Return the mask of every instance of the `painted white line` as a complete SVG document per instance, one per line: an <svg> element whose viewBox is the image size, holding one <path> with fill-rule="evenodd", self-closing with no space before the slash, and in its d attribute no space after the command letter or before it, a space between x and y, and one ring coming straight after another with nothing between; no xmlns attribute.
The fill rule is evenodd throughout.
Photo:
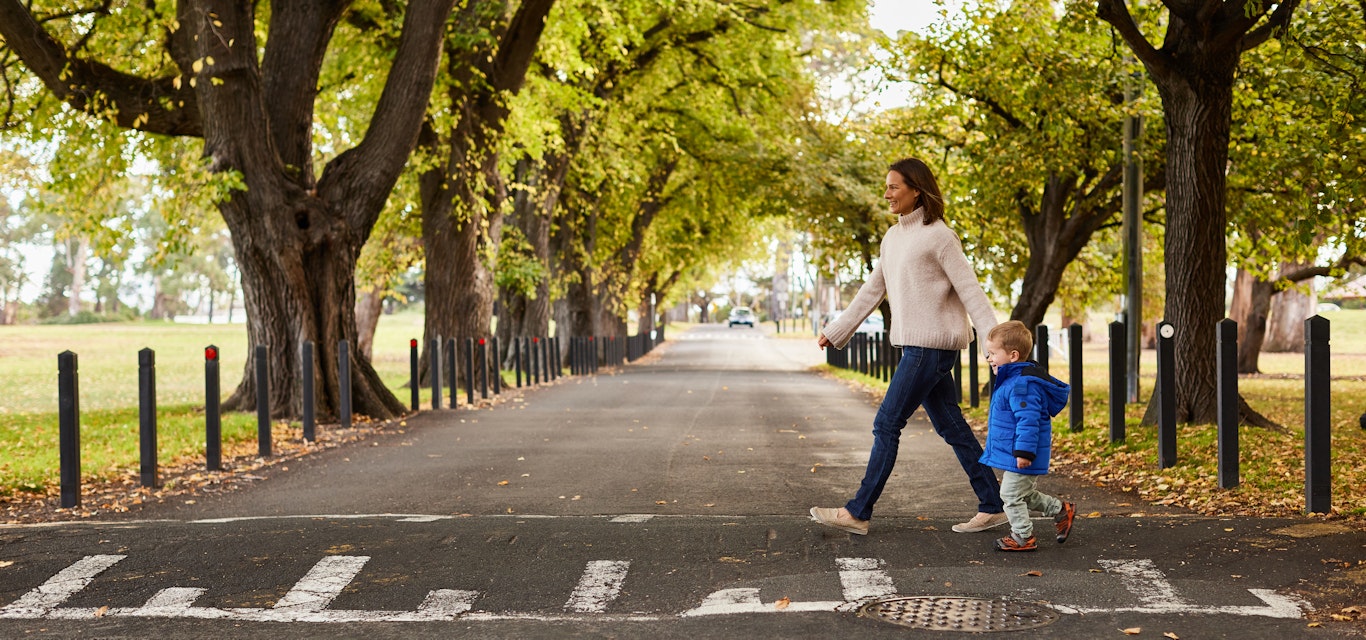
<svg viewBox="0 0 1366 640"><path fill-rule="evenodd" d="M274 610L291 610L301 612L314 612L323 610L351 581L369 559L369 556L329 556L322 559L275 604Z"/></svg>
<svg viewBox="0 0 1366 640"><path fill-rule="evenodd" d="M611 601L616 598L620 591L630 565L629 561L593 561L588 564L578 584L564 606L564 610L582 613L603 612Z"/></svg>
<svg viewBox="0 0 1366 640"><path fill-rule="evenodd" d="M1183 600L1151 559L1123 560L1108 560L1102 559L1098 562L1109 571L1118 575L1127 590L1147 606L1171 607L1180 608L1186 607L1190 604Z"/></svg>
<svg viewBox="0 0 1366 640"><path fill-rule="evenodd" d="M442 520L453 519L453 516L425 515L419 515L417 516L403 517L396 520L397 522L418 523L422 523L438 521Z"/></svg>
<svg viewBox="0 0 1366 640"><path fill-rule="evenodd" d="M849 603L894 595L896 591L891 578L884 572L885 561L875 558L836 558L844 597Z"/></svg>
<svg viewBox="0 0 1366 640"><path fill-rule="evenodd" d="M814 612L831 612L841 610L849 603L832 601L789 601L785 607L779 608L777 603L764 603L760 600L758 588L733 588L717 591L707 596L701 605L693 609L681 613L679 617L695 617L717 615L729 615L749 613Z"/></svg>
<svg viewBox="0 0 1366 640"><path fill-rule="evenodd" d="M151 616L174 616L187 609L207 590L203 588L173 587L161 590L150 599L140 610L140 615Z"/></svg>
<svg viewBox="0 0 1366 640"><path fill-rule="evenodd" d="M126 555L93 555L85 557L62 570L14 602L0 610L0 618L32 618L44 616L90 584L97 575L124 559Z"/></svg>
<svg viewBox="0 0 1366 640"><path fill-rule="evenodd" d="M654 518L654 515L648 514L628 514L611 518L608 522L615 523L644 523Z"/></svg>

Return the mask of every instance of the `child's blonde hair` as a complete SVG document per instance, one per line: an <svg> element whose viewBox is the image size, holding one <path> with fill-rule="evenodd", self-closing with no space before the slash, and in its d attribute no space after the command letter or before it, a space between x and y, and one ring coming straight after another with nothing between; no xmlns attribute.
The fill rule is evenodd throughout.
<svg viewBox="0 0 1366 640"><path fill-rule="evenodd" d="M1021 361L1029 358L1033 345L1033 339L1032 332L1022 322L1015 320L1010 320L997 325L990 330L987 337L988 340L1000 346L1007 351L1018 351L1021 355Z"/></svg>

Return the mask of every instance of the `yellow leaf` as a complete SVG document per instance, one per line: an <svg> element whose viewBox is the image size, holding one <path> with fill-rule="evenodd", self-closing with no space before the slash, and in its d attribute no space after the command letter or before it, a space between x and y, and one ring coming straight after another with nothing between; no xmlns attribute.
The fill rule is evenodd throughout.
<svg viewBox="0 0 1366 640"><path fill-rule="evenodd" d="M192 61L192 70L194 73L198 73L202 70L203 66L203 59L202 58Z"/></svg>
<svg viewBox="0 0 1366 640"><path fill-rule="evenodd" d="M95 611L94 616L97 618L103 617L109 610L109 606L106 605L101 607Z"/></svg>
<svg viewBox="0 0 1366 640"><path fill-rule="evenodd" d="M177 90L181 89L182 80L181 76L177 75L173 80L173 88Z"/></svg>
<svg viewBox="0 0 1366 640"><path fill-rule="evenodd" d="M1132 627L1121 630L1125 635L1137 635L1141 633L1141 627Z"/></svg>
<svg viewBox="0 0 1366 640"><path fill-rule="evenodd" d="M668 501L662 500L657 500L654 504L661 505L666 505Z"/></svg>
<svg viewBox="0 0 1366 640"><path fill-rule="evenodd" d="M1162 637L1168 638L1172 640L1180 640L1178 635L1173 632L1164 632Z"/></svg>
<svg viewBox="0 0 1366 640"><path fill-rule="evenodd" d="M503 480L503 481L498 482L498 486L506 486L510 484L511 483L507 480Z"/></svg>
<svg viewBox="0 0 1366 640"><path fill-rule="evenodd" d="M214 59L210 56L206 56L205 61L206 65L208 66L212 66L215 64Z"/></svg>
<svg viewBox="0 0 1366 640"><path fill-rule="evenodd" d="M783 610L789 607L791 603L790 599L787 597L783 597L775 602L775 609L779 610Z"/></svg>

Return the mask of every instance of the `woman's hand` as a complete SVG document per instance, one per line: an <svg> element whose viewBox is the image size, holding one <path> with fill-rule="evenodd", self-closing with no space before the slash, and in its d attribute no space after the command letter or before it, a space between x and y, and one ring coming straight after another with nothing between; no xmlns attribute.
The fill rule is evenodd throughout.
<svg viewBox="0 0 1366 640"><path fill-rule="evenodd" d="M827 347L833 346L827 337L823 333L819 335L818 342L819 347L823 350Z"/></svg>

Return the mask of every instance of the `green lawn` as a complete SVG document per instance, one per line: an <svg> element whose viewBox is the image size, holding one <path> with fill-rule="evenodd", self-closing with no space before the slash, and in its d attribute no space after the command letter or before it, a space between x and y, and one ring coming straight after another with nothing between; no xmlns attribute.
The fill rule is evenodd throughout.
<svg viewBox="0 0 1366 640"><path fill-rule="evenodd" d="M32 491L47 490L58 481L57 354L67 350L77 353L80 391L82 463L83 476L109 478L138 472L138 350L149 347L156 351L159 459L165 465L203 459L204 347L212 344L220 348L221 385L224 398L234 390L244 370L247 334L244 324L191 325L162 322L138 322L89 325L25 325L0 327L0 440L5 445L0 457L0 496L18 489ZM409 400L409 339L421 338L423 315L409 312L382 317L375 336L374 365L384 381L406 405ZM223 416L224 445L256 440L255 415L247 413L228 413ZM420 393L423 404L430 402L429 389Z"/></svg>

